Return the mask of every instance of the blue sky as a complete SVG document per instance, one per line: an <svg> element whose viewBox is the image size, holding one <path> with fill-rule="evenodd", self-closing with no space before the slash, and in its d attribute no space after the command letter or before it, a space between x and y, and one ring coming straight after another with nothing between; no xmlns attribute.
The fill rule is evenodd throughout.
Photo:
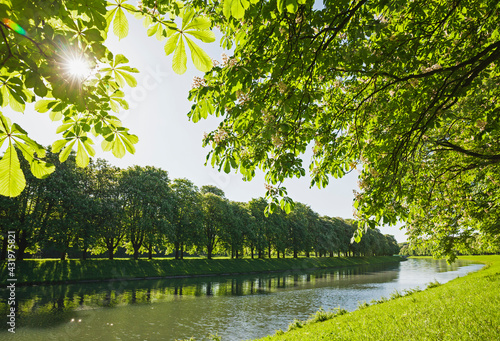
<svg viewBox="0 0 500 341"><path fill-rule="evenodd" d="M204 165L208 149L202 148L202 134L215 129L221 118L210 117L195 124L189 121L187 115L192 103L187 100L193 77L197 76L201 77L202 73L196 70L188 56L188 71L182 75L175 74L171 68L172 56L165 56L163 48L165 41L160 42L153 37L148 37L142 23L129 15L129 36L119 41L110 31L107 45L114 54L121 53L129 59L130 66L138 68L140 73L135 75L138 82L137 88L126 88L126 98L130 105L130 110L121 112L118 116L131 133L138 135L140 140L133 155L127 154L123 159L117 159L109 152L101 152L100 147L100 140L96 140L96 156L107 160L114 165L124 168L134 165L152 165L168 171L170 178L188 178L200 187L209 184L214 185L222 189L230 200L239 201L246 201L265 195L264 177L261 172L250 182L244 182L238 173L225 174ZM356 171L340 179L333 179L326 189L309 188L309 178L294 179L284 182L289 194L293 199L304 203L320 214L335 217L352 218L353 190L358 190ZM31 105L23 115L6 108L2 109L12 120L28 131L30 137L47 146L60 137L54 133L60 122L50 122L48 115L34 112ZM199 44L211 57L220 61L223 51L216 42L211 44ZM399 242L406 240L404 232L395 227L381 229L383 233L393 234ZM304 156L304 165L308 164L311 156Z"/></svg>

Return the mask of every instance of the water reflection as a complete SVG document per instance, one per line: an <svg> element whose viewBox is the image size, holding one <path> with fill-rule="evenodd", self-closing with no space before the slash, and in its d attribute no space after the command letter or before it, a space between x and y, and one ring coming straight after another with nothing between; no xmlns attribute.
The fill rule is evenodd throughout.
<svg viewBox="0 0 500 341"><path fill-rule="evenodd" d="M46 286L24 287L17 288L16 296L17 302L17 327L32 326L50 328L73 316L71 312L75 310L84 310L94 308L108 308L126 305L156 303L174 300L179 296L232 296L261 295L274 293L280 290L292 290L330 286L335 282L340 286L357 283L356 277L362 274L373 273L372 282L384 282L394 280L397 276L397 272L390 271L398 268L399 264L356 267L339 269L303 272L288 272L254 275L247 275L231 277L208 277L173 279L151 280L117 281L93 283ZM8 307L5 301L1 302L2 314L7 311Z"/></svg>
<svg viewBox="0 0 500 341"><path fill-rule="evenodd" d="M444 262L432 260L412 260L398 264L363 266L331 270L308 271L225 277L209 277L155 280L120 281L50 286L19 287L16 292L17 306L16 333L19 340L29 340L65 339L67 330L76 331L72 340L99 340L120 338L124 340L138 338L152 340L172 340L196 336L200 338L217 333L227 340L234 340L261 337L287 326L294 318L305 319L321 307L328 309L340 306L349 310L355 310L358 301L369 301L405 288L416 287L437 279L442 283L448 280L441 275L449 274L450 278L463 267L463 263L449 266ZM5 291L1 291L0 308L2 315L6 317L7 308ZM96 337L96 332L108 335ZM2 335L7 330L0 330L0 340Z"/></svg>

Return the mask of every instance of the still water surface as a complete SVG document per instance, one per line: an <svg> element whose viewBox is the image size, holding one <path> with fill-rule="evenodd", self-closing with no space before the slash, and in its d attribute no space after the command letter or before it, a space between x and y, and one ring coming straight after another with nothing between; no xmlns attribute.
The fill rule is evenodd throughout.
<svg viewBox="0 0 500 341"><path fill-rule="evenodd" d="M448 266L445 261L427 259L411 259L397 264L350 267L343 269L279 273L225 277L104 282L100 283L29 287L17 287L16 298L19 306L15 334L8 333L5 321L0 331L0 340L72 340L176 340L194 337L198 340L206 340L210 334L218 334L225 341L253 339L272 334L279 329L285 330L293 319L306 320L320 308L327 309L341 307L350 311L356 309L359 302L388 297L396 290L400 291L416 287L425 288L428 283L436 280L443 283L472 271L477 271L483 265L460 261ZM7 292L0 289L0 304L3 317L5 313Z"/></svg>

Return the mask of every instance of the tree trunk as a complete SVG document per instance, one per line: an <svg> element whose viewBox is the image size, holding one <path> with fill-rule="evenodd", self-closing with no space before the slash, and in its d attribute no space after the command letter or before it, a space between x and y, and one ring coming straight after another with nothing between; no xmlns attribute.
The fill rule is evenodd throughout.
<svg viewBox="0 0 500 341"><path fill-rule="evenodd" d="M134 252L133 254L134 260L138 260L139 256L139 248L134 247Z"/></svg>
<svg viewBox="0 0 500 341"><path fill-rule="evenodd" d="M236 249L235 254L235 258L238 259L239 257L238 249Z"/></svg>
<svg viewBox="0 0 500 341"><path fill-rule="evenodd" d="M152 260L153 248L152 244L150 244L148 248L148 259L151 260Z"/></svg>
<svg viewBox="0 0 500 341"><path fill-rule="evenodd" d="M180 245L180 259L183 260L184 258L184 245L182 242Z"/></svg>
<svg viewBox="0 0 500 341"><path fill-rule="evenodd" d="M66 260L66 251L62 251L61 253L60 260L62 261Z"/></svg>
<svg viewBox="0 0 500 341"><path fill-rule="evenodd" d="M85 260L83 261L87 260L87 248L84 248L82 251L82 260Z"/></svg>
<svg viewBox="0 0 500 341"><path fill-rule="evenodd" d="M28 243L25 234L21 232L19 232L18 245L18 253L16 259L16 260L20 261L24 260L25 252L25 251L28 246Z"/></svg>
<svg viewBox="0 0 500 341"><path fill-rule="evenodd" d="M270 256L272 256L271 251L271 245L269 245L268 248L268 255L269 259L273 258Z"/></svg>
<svg viewBox="0 0 500 341"><path fill-rule="evenodd" d="M258 257L259 259L262 258L262 251L260 248L258 251Z"/></svg>
<svg viewBox="0 0 500 341"><path fill-rule="evenodd" d="M178 260L179 258L179 243L175 243L174 245L175 251L175 259Z"/></svg>
<svg viewBox="0 0 500 341"><path fill-rule="evenodd" d="M297 250L294 249L293 254L293 258L298 258L298 254Z"/></svg>
<svg viewBox="0 0 500 341"><path fill-rule="evenodd" d="M212 259L212 245L210 244L208 245L207 246L207 259Z"/></svg>

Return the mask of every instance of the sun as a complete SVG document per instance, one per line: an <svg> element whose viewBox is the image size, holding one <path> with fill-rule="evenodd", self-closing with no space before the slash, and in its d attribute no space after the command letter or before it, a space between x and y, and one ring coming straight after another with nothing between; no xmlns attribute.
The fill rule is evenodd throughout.
<svg viewBox="0 0 500 341"><path fill-rule="evenodd" d="M82 81L89 77L91 73L91 69L87 60L82 56L71 56L65 60L64 65L65 63L65 68L69 76L75 80Z"/></svg>

